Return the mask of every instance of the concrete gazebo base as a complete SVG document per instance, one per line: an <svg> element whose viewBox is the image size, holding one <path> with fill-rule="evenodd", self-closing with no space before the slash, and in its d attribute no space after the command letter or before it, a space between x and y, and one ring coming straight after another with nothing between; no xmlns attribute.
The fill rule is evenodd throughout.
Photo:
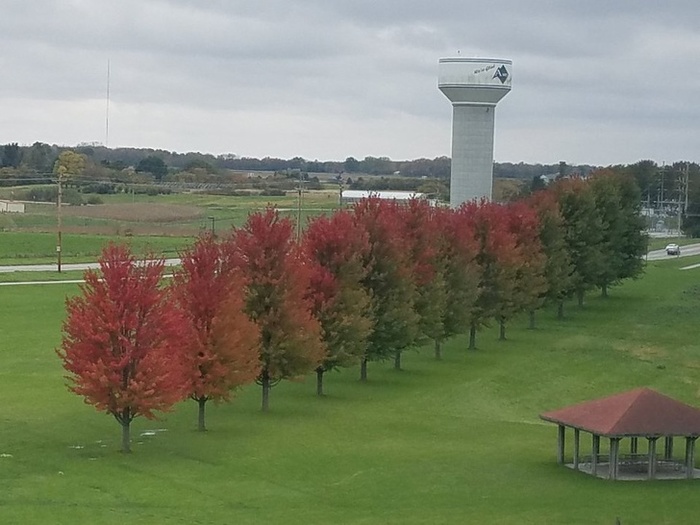
<svg viewBox="0 0 700 525"><path fill-rule="evenodd" d="M557 424L557 462L596 477L614 480L673 479L695 479L700 477L700 469L696 468L695 455L696 442L700 436L700 409L680 402L647 388L641 388L630 391L540 414L540 418ZM573 431L572 462L567 461L566 436L567 427ZM581 438L582 432L591 436L590 454L582 455ZM601 447L601 440L609 441L609 447ZM682 452L674 441L685 444Z"/></svg>
<svg viewBox="0 0 700 525"><path fill-rule="evenodd" d="M687 479L688 476L685 464L680 461L671 461L666 460L657 462L654 480L676 480ZM623 464L618 465L618 470L616 480L625 481L647 481L649 478L648 473L649 467L647 461L643 461L629 465ZM597 464L595 476L602 479L610 479L610 464L607 462ZM577 469L572 462L564 465L573 470L578 470L589 475L593 475L592 463L579 463ZM700 469L694 468L694 478L700 478Z"/></svg>

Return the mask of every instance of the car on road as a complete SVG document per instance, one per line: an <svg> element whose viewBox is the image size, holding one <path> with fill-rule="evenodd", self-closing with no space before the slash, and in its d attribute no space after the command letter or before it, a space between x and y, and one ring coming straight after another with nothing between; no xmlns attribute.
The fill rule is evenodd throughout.
<svg viewBox="0 0 700 525"><path fill-rule="evenodd" d="M667 245L665 249L668 256L669 255L680 255L680 247L678 244L672 243Z"/></svg>

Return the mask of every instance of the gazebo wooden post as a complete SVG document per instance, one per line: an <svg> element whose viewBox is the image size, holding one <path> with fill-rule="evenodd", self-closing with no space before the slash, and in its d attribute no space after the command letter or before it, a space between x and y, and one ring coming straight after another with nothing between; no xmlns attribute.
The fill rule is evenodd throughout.
<svg viewBox="0 0 700 525"><path fill-rule="evenodd" d="M664 455L664 459L667 460L671 460L673 457L673 436L666 436L665 438Z"/></svg>
<svg viewBox="0 0 700 525"><path fill-rule="evenodd" d="M564 464L565 446L565 425L558 425L558 439L557 460L558 464Z"/></svg>
<svg viewBox="0 0 700 525"><path fill-rule="evenodd" d="M685 463L686 467L686 479L694 479L694 462L695 464L694 456L695 442L698 437L686 437Z"/></svg>
<svg viewBox="0 0 700 525"><path fill-rule="evenodd" d="M580 430L576 427L574 430L574 445L573 462L573 466L574 470L579 470L579 456L580 456L579 452L580 448Z"/></svg>
<svg viewBox="0 0 700 525"><path fill-rule="evenodd" d="M592 437L592 443L591 466L591 472L593 476L597 476L598 462L598 457L600 449L600 436L593 434Z"/></svg>
<svg viewBox="0 0 700 525"><path fill-rule="evenodd" d="M637 454L638 450L638 438L636 437L632 437L630 441L630 454Z"/></svg>
<svg viewBox="0 0 700 525"><path fill-rule="evenodd" d="M619 456L619 448L620 438L611 437L610 440L609 463L609 478L612 480L616 480L618 476Z"/></svg>
<svg viewBox="0 0 700 525"><path fill-rule="evenodd" d="M656 475L657 460L656 459L656 442L659 437L648 437L648 479L655 479Z"/></svg>

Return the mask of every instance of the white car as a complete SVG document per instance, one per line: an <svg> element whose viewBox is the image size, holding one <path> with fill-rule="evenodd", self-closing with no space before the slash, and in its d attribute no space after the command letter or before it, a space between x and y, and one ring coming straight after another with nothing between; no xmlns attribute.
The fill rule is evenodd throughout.
<svg viewBox="0 0 700 525"><path fill-rule="evenodd" d="M678 244L672 243L667 245L665 249L668 256L669 255L680 255L680 247Z"/></svg>

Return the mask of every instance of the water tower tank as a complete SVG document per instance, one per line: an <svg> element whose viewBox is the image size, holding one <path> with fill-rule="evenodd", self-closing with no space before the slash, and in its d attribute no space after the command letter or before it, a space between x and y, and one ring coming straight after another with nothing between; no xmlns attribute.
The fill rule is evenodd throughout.
<svg viewBox="0 0 700 525"><path fill-rule="evenodd" d="M444 58L439 60L438 88L453 104L452 157L450 203L452 207L457 207L464 202L485 197L490 199L492 194L495 105L511 90L512 74L512 61L502 59L467 58Z"/></svg>

